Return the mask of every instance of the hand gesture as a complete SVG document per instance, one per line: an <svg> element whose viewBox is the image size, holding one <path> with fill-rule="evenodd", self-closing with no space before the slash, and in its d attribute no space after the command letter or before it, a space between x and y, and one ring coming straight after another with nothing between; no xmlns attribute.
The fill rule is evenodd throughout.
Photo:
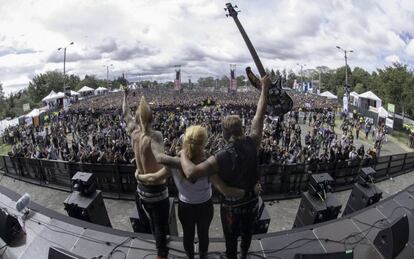
<svg viewBox="0 0 414 259"><path fill-rule="evenodd" d="M121 85L120 88L124 93L125 96L127 96L129 91L128 86Z"/></svg>

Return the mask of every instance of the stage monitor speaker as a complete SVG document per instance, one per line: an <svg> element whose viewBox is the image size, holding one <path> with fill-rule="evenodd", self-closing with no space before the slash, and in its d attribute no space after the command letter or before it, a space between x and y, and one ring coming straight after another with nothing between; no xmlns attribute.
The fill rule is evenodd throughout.
<svg viewBox="0 0 414 259"><path fill-rule="evenodd" d="M134 232L151 234L152 233L149 220L147 215L142 206L138 197L136 197L136 200L137 210L133 210L130 215L130 221ZM169 230L168 234L172 236L178 236L177 218L176 215L175 209L174 198L169 198L170 209L169 210Z"/></svg>
<svg viewBox="0 0 414 259"><path fill-rule="evenodd" d="M397 220L392 222L390 226L380 231L377 235L374 241L374 244L384 257L386 259L393 259L404 249L408 242L409 238L409 226L408 219L406 215Z"/></svg>
<svg viewBox="0 0 414 259"><path fill-rule="evenodd" d="M87 259L83 257L82 257L65 250L61 248L55 247L54 248L53 246L49 248L48 259Z"/></svg>
<svg viewBox="0 0 414 259"><path fill-rule="evenodd" d="M375 184L369 183L363 185L359 183L355 183L354 185L343 214L343 216L354 212L367 207L378 202L382 197L382 191L375 186Z"/></svg>
<svg viewBox="0 0 414 259"><path fill-rule="evenodd" d="M111 225L103 199L102 195L100 190L96 190L95 192L87 196L83 195L77 191L73 191L64 202L65 209L70 217L72 217L90 222L96 224L111 227Z"/></svg>
<svg viewBox="0 0 414 259"><path fill-rule="evenodd" d="M342 205L335 197L332 193L326 193L326 199L322 200L312 195L308 192L304 192L302 195L301 200L296 217L294 223L293 228L305 226L319 223L324 222L330 220L336 219L341 210Z"/></svg>
<svg viewBox="0 0 414 259"><path fill-rule="evenodd" d="M11 245L20 239L23 235L23 231L21 226L17 218L18 217L13 216L3 209L0 209L0 237L6 244L10 246Z"/></svg>
<svg viewBox="0 0 414 259"><path fill-rule="evenodd" d="M342 252L339 252L323 254L296 254L294 257L294 259L352 259L354 258L353 253L352 251L346 251Z"/></svg>
<svg viewBox="0 0 414 259"><path fill-rule="evenodd" d="M259 202L258 206L259 208L256 220L254 227L254 231L253 234L264 234L268 232L269 224L270 226L270 221L271 219L268 211L261 197L259 197Z"/></svg>

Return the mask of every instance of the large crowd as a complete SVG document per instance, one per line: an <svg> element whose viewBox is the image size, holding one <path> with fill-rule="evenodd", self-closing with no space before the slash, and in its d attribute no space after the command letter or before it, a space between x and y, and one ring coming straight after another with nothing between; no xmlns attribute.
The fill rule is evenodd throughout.
<svg viewBox="0 0 414 259"><path fill-rule="evenodd" d="M81 101L72 106L66 111L51 113L44 117L39 125L21 125L7 129L3 135L4 142L12 144L11 156L88 163L116 163L127 164L134 163L134 154L127 128L127 124L122 118L122 92ZM259 163L280 163L284 164L329 162L362 159L375 156L380 152L381 144L386 135L382 126L375 130L372 124L360 118L342 120L341 133L335 131L334 127L337 102L316 95L293 92L289 92L294 102L294 110L282 118L267 116L264 123L264 134L259 155ZM221 120L224 116L232 114L240 115L245 131L249 130L258 97L258 92L237 93L233 94L203 91L179 93L167 90L139 89L130 92L128 99L131 114L134 114L139 99L143 94L154 111L153 128L162 132L167 155L174 155L181 147L182 134L189 125L202 125L208 129L209 137L207 148L208 154L213 154L224 146L221 129ZM359 131L364 131L367 139L370 134L376 143L375 147L367 150L362 146L355 146L354 139L361 137ZM304 137L301 137L303 129L308 129Z"/></svg>

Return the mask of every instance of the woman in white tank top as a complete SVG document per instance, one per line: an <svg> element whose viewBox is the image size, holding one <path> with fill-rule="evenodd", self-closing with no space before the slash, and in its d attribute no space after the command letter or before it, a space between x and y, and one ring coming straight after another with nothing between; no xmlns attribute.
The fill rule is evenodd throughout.
<svg viewBox="0 0 414 259"><path fill-rule="evenodd" d="M207 258L209 242L209 227L214 214L213 204L211 199L212 195L211 183L224 195L230 197L239 198L244 196L244 190L226 186L216 174L211 180L208 176L199 178L194 183L187 180L181 170L171 168L168 170L163 170L158 173L140 175L139 180L145 183L149 183L168 177L171 172L179 193L178 216L183 228L183 232L184 236L183 241L185 250L188 258L194 259L194 244L195 228L197 225L197 233L199 241L199 259ZM205 148L208 138L207 129L198 125L187 128L184 136L183 145L190 160L196 164L202 162L206 159Z"/></svg>

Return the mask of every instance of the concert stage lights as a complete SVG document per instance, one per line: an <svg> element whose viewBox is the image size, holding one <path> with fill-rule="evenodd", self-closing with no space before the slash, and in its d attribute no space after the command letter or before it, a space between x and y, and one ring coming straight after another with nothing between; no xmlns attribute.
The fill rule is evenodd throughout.
<svg viewBox="0 0 414 259"><path fill-rule="evenodd" d="M309 183L309 191L302 193L301 203L300 203L293 227L293 228L298 227L305 226L322 222L334 219L336 219L339 214L341 210L342 205L334 196L331 191L332 190L330 185L334 182L332 178L329 174L325 173L323 174L315 174L311 175Z"/></svg>
<svg viewBox="0 0 414 259"><path fill-rule="evenodd" d="M357 181L354 185L346 206L343 215L346 215L367 207L373 204L378 202L382 197L382 191L376 187L373 181L376 171L371 167L362 168L358 176Z"/></svg>

